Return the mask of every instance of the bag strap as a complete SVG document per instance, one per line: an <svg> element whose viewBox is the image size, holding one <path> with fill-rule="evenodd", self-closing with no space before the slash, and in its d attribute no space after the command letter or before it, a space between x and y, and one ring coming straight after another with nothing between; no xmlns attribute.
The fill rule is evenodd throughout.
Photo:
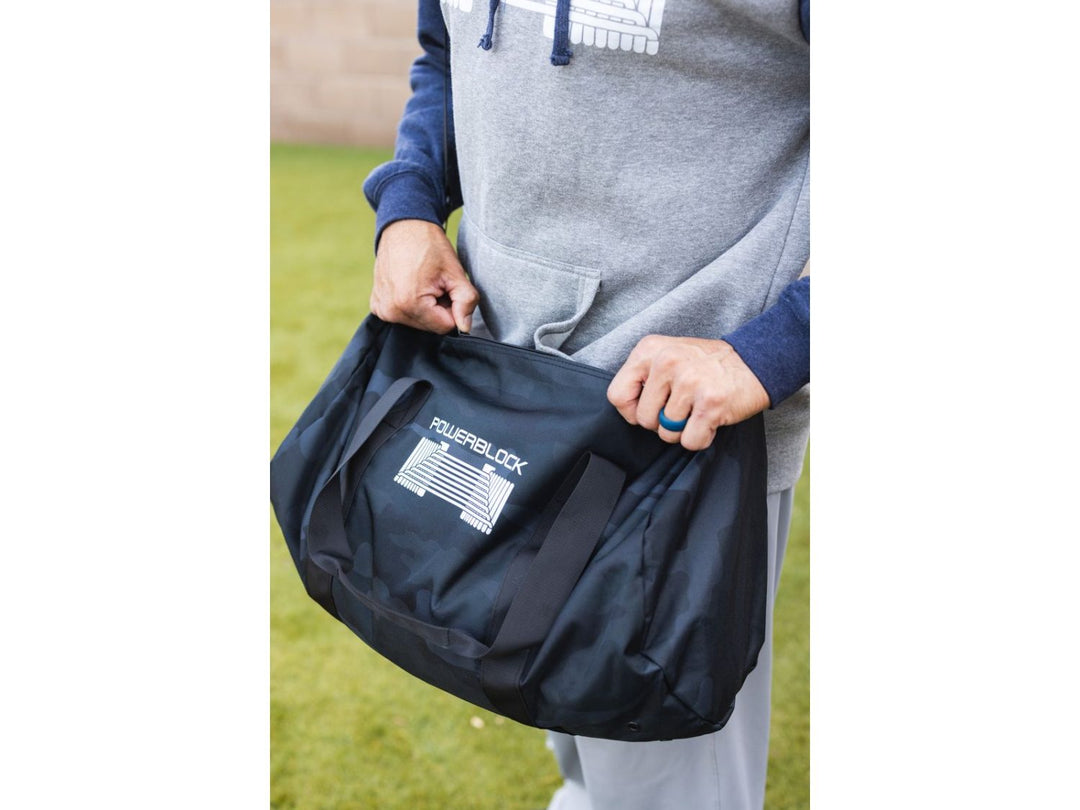
<svg viewBox="0 0 1080 810"><path fill-rule="evenodd" d="M392 383L370 411L358 423L336 469L318 493L312 509L307 531L307 557L304 561L304 583L309 595L335 617L341 619L333 598L332 586L335 581L372 612L434 645L472 659L481 657L489 648L466 633L424 622L385 604L357 588L346 576L352 562L345 528L343 495L348 487L346 480L354 461L360 456L362 450L373 451L369 443L375 437L380 426L395 407L402 403L414 387L431 389L431 383L415 378L400 378ZM422 399L412 407L403 419L407 422L422 403ZM382 442L393 433L382 434Z"/></svg>
<svg viewBox="0 0 1080 810"><path fill-rule="evenodd" d="M430 391L431 383L415 378L408 377L395 380L367 414L358 423L335 470L317 494L306 529L306 543L302 543L302 578L308 594L336 618L341 618L333 602L331 574L351 566L351 553L344 526L343 502L353 461L377 431L383 421L415 386L426 386ZM390 435L384 433L383 442Z"/></svg>
<svg viewBox="0 0 1080 810"><path fill-rule="evenodd" d="M499 711L520 722L533 724L519 689L520 678L532 649L543 642L593 554L622 491L626 473L610 461L590 452L582 456L549 506L558 512L509 607L490 649L481 661L481 682L485 693Z"/></svg>

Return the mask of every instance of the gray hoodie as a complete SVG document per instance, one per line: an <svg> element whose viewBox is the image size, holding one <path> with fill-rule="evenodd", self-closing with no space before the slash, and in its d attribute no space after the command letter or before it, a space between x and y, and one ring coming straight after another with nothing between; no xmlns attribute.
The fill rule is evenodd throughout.
<svg viewBox="0 0 1080 810"><path fill-rule="evenodd" d="M797 4L787 0L573 0L570 13L570 64L554 68L549 60L556 4L553 0L503 0L495 16L491 50L474 47L488 23L488 4L479 0L447 0L442 8L450 38L454 126L464 208L458 243L461 259L482 296L474 330L501 340L617 371L639 339L649 334L719 338L773 305L783 288L801 274L809 259L809 48L800 31ZM770 492L792 487L800 473L809 427L808 386L766 414Z"/></svg>

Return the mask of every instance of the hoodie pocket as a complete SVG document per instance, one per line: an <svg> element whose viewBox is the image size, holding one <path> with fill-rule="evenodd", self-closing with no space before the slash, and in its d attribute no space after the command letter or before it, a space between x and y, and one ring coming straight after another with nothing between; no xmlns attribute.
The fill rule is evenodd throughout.
<svg viewBox="0 0 1080 810"><path fill-rule="evenodd" d="M555 261L504 245L488 237L470 220L463 215L458 234L458 254L481 296L479 308L481 324L498 341L568 357L562 348L591 306L601 283L601 270Z"/></svg>

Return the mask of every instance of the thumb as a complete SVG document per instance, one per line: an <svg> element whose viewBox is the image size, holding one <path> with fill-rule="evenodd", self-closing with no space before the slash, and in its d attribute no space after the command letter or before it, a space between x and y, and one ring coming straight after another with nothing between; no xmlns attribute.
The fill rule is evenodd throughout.
<svg viewBox="0 0 1080 810"><path fill-rule="evenodd" d="M472 315L479 301L479 293L469 281L463 278L448 289L448 294L451 300L451 310L455 324L460 332L467 333L471 331Z"/></svg>

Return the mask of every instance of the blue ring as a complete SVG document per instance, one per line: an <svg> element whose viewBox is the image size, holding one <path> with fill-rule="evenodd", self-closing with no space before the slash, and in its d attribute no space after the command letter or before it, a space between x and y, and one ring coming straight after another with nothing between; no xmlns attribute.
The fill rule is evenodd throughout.
<svg viewBox="0 0 1080 810"><path fill-rule="evenodd" d="M676 421L672 420L665 415L663 408L660 409L659 416L659 422L661 426L670 431L675 432L679 432L684 429L688 421L688 417L680 421Z"/></svg>

